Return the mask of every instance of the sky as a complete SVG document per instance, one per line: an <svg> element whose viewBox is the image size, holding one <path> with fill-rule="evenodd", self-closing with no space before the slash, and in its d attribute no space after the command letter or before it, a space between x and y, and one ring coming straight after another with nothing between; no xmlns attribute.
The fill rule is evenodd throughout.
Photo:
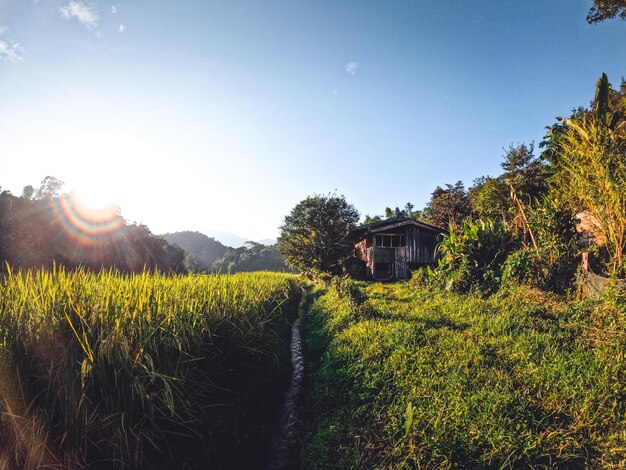
<svg viewBox="0 0 626 470"><path fill-rule="evenodd" d="M25 185L37 186L48 174L65 182L65 190L79 189L118 204L126 220L147 224L155 234L182 230L229 231L251 239L275 238L285 215L300 201L311 194L343 194L363 215L383 214L386 206L403 206L407 201L422 209L436 186L463 180L467 188L480 175L498 176L503 155L510 144L539 142L556 116L566 116L573 108L590 104L598 77L605 71L616 88L626 73L626 21L611 20L591 26L584 21L592 0L416 0L412 1L284 0L186 0L177 2L156 0L0 0L0 186L19 195Z"/></svg>

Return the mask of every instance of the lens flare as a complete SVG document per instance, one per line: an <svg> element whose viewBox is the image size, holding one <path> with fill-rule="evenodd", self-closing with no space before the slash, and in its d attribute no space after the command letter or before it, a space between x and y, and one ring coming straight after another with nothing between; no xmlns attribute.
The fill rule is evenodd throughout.
<svg viewBox="0 0 626 470"><path fill-rule="evenodd" d="M110 242L122 236L125 228L125 224L117 206L113 204L100 207L91 207L80 197L80 193L76 192L71 194L49 199L51 210L68 235L81 245L88 246Z"/></svg>

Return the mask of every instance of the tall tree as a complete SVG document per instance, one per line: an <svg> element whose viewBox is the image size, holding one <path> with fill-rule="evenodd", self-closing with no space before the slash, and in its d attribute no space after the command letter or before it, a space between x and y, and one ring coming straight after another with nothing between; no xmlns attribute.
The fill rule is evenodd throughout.
<svg viewBox="0 0 626 470"><path fill-rule="evenodd" d="M42 181L40 185L35 194L36 199L44 199L50 197L58 197L60 194L60 192L65 183L52 176L46 176Z"/></svg>
<svg viewBox="0 0 626 470"><path fill-rule="evenodd" d="M493 178L487 176L476 179L473 186L468 193L473 210L480 220L507 221L510 217L510 211L512 206L510 198L510 189L501 177Z"/></svg>
<svg viewBox="0 0 626 470"><path fill-rule="evenodd" d="M280 230L280 235L278 239L278 247L285 259L287 265L298 272L311 276L323 273L338 272L341 262L350 255L353 245L349 237L349 233L356 225L359 219L358 211L341 196L332 195L326 196L314 195L308 197L296 205L285 218Z"/></svg>
<svg viewBox="0 0 626 470"><path fill-rule="evenodd" d="M539 159L534 156L534 146L531 142L529 146L522 144L516 146L510 145L508 150L501 165L504 171L500 178L516 193L516 195L526 203L532 202L544 195L547 189L546 184L546 170L544 165Z"/></svg>
<svg viewBox="0 0 626 470"><path fill-rule="evenodd" d="M432 194L431 198L424 211L424 215L429 223L441 227L446 227L450 226L454 229L461 227L464 220L470 216L472 211L468 196L462 181L458 181L453 185L447 184L445 189L438 186Z"/></svg>

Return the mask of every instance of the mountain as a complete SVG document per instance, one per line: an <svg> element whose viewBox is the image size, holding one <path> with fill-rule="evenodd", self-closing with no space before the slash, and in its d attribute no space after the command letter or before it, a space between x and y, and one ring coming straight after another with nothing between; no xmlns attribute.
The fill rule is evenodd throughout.
<svg viewBox="0 0 626 470"><path fill-rule="evenodd" d="M206 236L213 238L226 246L236 248L244 246L245 242L250 240L249 238L245 238L237 235L230 232L222 231L209 231Z"/></svg>
<svg viewBox="0 0 626 470"><path fill-rule="evenodd" d="M171 244L175 244L184 250L188 255L192 256L198 265L205 268L210 268L215 261L223 257L227 250L227 247L219 241L202 233L190 231L183 231L181 232L167 233L160 236Z"/></svg>
<svg viewBox="0 0 626 470"><path fill-rule="evenodd" d="M276 243L276 240L272 239L254 240L251 238L242 237L233 233L224 231L207 231L207 236L211 237L225 245L230 247L237 248L245 246L245 242L250 241L255 241L264 245L272 245Z"/></svg>

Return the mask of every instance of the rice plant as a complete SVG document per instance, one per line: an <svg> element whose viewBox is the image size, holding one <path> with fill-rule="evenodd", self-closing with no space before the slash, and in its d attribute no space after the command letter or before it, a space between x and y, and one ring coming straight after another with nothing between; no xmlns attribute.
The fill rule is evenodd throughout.
<svg viewBox="0 0 626 470"><path fill-rule="evenodd" d="M230 276L174 276L152 273L122 275L112 270L96 273L55 268L50 270L8 272L0 281L0 372L21 385L22 393L9 395L5 387L0 387L3 417L17 415L7 407L19 397L21 418L37 424L41 438L32 446L46 444L40 460L72 467L158 467L174 460L185 461L219 459L226 441L257 445L269 412L277 380L285 372L288 317L295 315L299 292L294 287L294 276L271 273L243 273ZM12 438L7 419L1 419L0 441ZM0 457L11 460L16 467L22 466L15 455Z"/></svg>

